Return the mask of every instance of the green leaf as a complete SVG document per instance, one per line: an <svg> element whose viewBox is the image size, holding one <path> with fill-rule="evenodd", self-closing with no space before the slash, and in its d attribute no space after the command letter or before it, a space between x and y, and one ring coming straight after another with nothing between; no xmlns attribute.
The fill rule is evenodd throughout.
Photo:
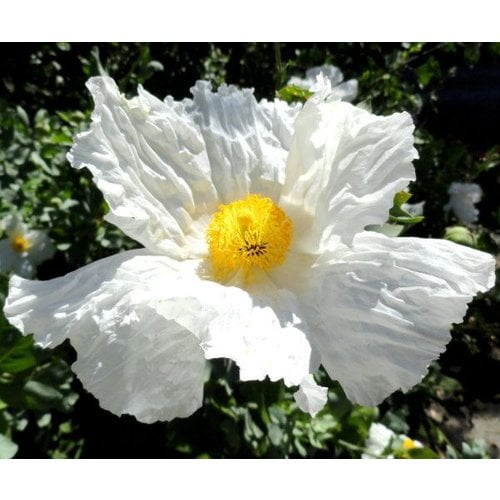
<svg viewBox="0 0 500 500"><path fill-rule="evenodd" d="M32 380L30 380L25 384L24 389L28 406L33 409L38 409L42 410L54 407L58 407L61 403L63 399L63 395L51 386Z"/></svg>
<svg viewBox="0 0 500 500"><path fill-rule="evenodd" d="M268 433L269 439L274 446L279 447L282 442L284 438L284 434L283 431L278 425L274 424L270 424Z"/></svg>
<svg viewBox="0 0 500 500"><path fill-rule="evenodd" d="M389 218L389 222L393 224L399 224L408 225L412 224L412 225L420 222L424 220L424 216L413 216L409 215L395 216L390 215Z"/></svg>
<svg viewBox="0 0 500 500"><path fill-rule="evenodd" d="M6 436L0 433L0 459L9 459L14 457L18 450L18 445L12 441Z"/></svg>
<svg viewBox="0 0 500 500"><path fill-rule="evenodd" d="M484 153L481 157L479 161L476 165L477 173L484 172L500 165L500 146L495 146Z"/></svg>
<svg viewBox="0 0 500 500"><path fill-rule="evenodd" d="M446 228L445 232L444 239L463 245L475 248L477 245L477 239L473 233L467 228L462 226L454 226Z"/></svg>
<svg viewBox="0 0 500 500"><path fill-rule="evenodd" d="M33 351L33 342L31 337L20 337L14 344L3 346L0 345L0 372L17 373L32 367L37 363Z"/></svg>
<svg viewBox="0 0 500 500"><path fill-rule="evenodd" d="M388 221L392 224L396 224L406 226L410 226L420 222L425 218L422 216L416 216L411 214L402 207L402 205L408 202L412 195L405 191L401 191L395 194L393 202L393 206L389 212L389 217Z"/></svg>
<svg viewBox="0 0 500 500"><path fill-rule="evenodd" d="M470 444L466 442L462 442L462 448L463 458L474 459L489 458L488 445L485 440L481 439L474 439Z"/></svg>
<svg viewBox="0 0 500 500"><path fill-rule="evenodd" d="M313 95L313 92L307 90L297 86L293 85L289 85L282 88L276 92L276 96L280 99L285 101L289 103L297 101L304 102Z"/></svg>
<svg viewBox="0 0 500 500"><path fill-rule="evenodd" d="M414 448L407 451L409 458L416 459L438 459L439 457L435 452L428 448L424 447L425 448Z"/></svg>
<svg viewBox="0 0 500 500"><path fill-rule="evenodd" d="M409 426L405 419L408 417L408 409L400 408L399 412L395 410L389 410L383 417L380 422L392 430L397 433L407 434L409 431Z"/></svg>
<svg viewBox="0 0 500 500"><path fill-rule="evenodd" d="M405 203L409 201L409 200L412 196L412 194L406 191L401 191L395 194L393 202L394 206L399 208Z"/></svg>
<svg viewBox="0 0 500 500"><path fill-rule="evenodd" d="M16 106L16 110L19 117L25 126L26 125L28 128L30 125L30 121L28 115L24 109L20 106Z"/></svg>
<svg viewBox="0 0 500 500"><path fill-rule="evenodd" d="M462 389L461 383L456 379L452 377L443 375L441 375L436 385L436 387L449 396L453 396L456 393Z"/></svg>
<svg viewBox="0 0 500 500"><path fill-rule="evenodd" d="M428 86L430 82L436 79L441 77L441 70L440 65L437 59L431 56L425 63L421 65L415 70L417 75L418 80L421 86L424 87Z"/></svg>

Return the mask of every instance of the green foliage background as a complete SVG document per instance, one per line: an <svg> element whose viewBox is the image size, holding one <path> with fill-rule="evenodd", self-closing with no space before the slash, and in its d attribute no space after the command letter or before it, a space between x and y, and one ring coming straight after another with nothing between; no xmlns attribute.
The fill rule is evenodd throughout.
<svg viewBox="0 0 500 500"><path fill-rule="evenodd" d="M413 114L420 159L416 161L417 181L411 186L412 202L426 201L423 222L405 220L397 198L389 222L401 224L406 234L441 238L457 221L443 211L451 181L476 181L484 191L478 223L465 229L466 236L459 241L498 255L500 240L499 178L500 174L500 75L499 70L500 44L418 43L279 44L265 43L233 44L3 44L0 52L0 219L16 210L34 228L47 229L58 250L54 258L38 267L38 279L57 277L93 261L137 245L102 219L107 207L87 172L71 170L65 156L75 134L87 126L93 106L84 84L89 76L106 73L114 77L122 91L132 96L140 83L159 98L169 94L179 99L187 96L196 79L209 79L216 87L224 82L255 88L256 97L298 99L306 97L283 88L291 75L302 76L307 68L329 62L341 67L346 79L359 79L358 101L380 115L405 110ZM23 337L0 315L0 458L159 457L361 457L371 422L382 422L397 433L404 433L424 443L425 447L407 454L410 458L497 456L499 450L486 441L468 438L473 413L482 405L499 405L500 342L499 287L473 301L463 325L453 327L453 339L440 360L432 364L426 378L408 394L396 393L375 409L351 405L337 384L321 373L321 384L330 386L328 406L313 419L296 408L290 390L278 383L240 383L233 364L219 360L211 364L206 378L204 406L188 419L150 425L140 424L130 416L117 417L103 410L70 371L76 352L66 343L51 351L37 348L30 337ZM5 298L9 276L0 274L0 308Z"/></svg>

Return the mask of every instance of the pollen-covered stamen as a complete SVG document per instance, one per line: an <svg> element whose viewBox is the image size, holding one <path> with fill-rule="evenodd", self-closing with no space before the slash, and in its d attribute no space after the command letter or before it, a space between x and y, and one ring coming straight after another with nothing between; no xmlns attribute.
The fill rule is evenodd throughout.
<svg viewBox="0 0 500 500"><path fill-rule="evenodd" d="M235 201L227 205L221 205L218 212L214 215L207 229L207 240L209 247L211 262L214 274L217 279L223 279L235 271L243 270L248 278L253 267L267 270L284 262L292 237L292 222L281 209L274 204L271 199L256 195L249 195L245 199Z"/></svg>
<svg viewBox="0 0 500 500"><path fill-rule="evenodd" d="M266 250L267 244L265 243L261 244L248 244L244 247L240 248L240 251L245 252L246 252L247 256L262 256L268 251Z"/></svg>
<svg viewBox="0 0 500 500"><path fill-rule="evenodd" d="M24 237L19 235L17 236L11 237L10 240L11 248L15 251L19 253L23 253L29 249L31 245L29 241Z"/></svg>

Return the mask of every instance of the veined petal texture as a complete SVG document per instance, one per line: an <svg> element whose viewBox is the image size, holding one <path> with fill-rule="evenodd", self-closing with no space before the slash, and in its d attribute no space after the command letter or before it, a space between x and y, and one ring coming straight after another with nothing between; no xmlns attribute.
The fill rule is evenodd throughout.
<svg viewBox="0 0 500 500"><path fill-rule="evenodd" d="M148 249L174 257L193 256L200 253L199 243L205 235L199 233L198 218L217 207L217 195L213 186L203 137L189 115L179 106L171 106L159 100L140 88L138 97L128 100L121 95L114 81L106 77L90 78L88 85L96 104L90 129L77 137L68 157L72 165L77 168L88 167L92 173L97 186L103 193L111 211L106 218Z"/></svg>
<svg viewBox="0 0 500 500"><path fill-rule="evenodd" d="M293 121L301 106L290 106L279 101L258 103L250 89L241 90L223 85L214 93L207 82L198 82L192 90L194 99L177 102L170 98L160 101L140 87L138 97L128 100L121 94L114 81L106 76L89 79L88 86L96 103L90 129L77 137L68 157L75 168L88 167L110 207L107 219L150 250L176 258L191 258L201 256L206 250L204 231L210 216L220 204L230 202L254 192L278 198L283 178Z"/></svg>
<svg viewBox="0 0 500 500"><path fill-rule="evenodd" d="M33 332L37 343L44 347L54 347L67 338L76 350L78 358L73 368L85 387L99 399L101 406L117 414L130 413L144 423L188 416L202 404L204 358L226 357L238 363L242 380L283 379L289 385L297 385L308 373L311 349L305 335L291 324L282 324L272 309L255 304L251 296L243 290L199 278L197 272L203 262L192 260L181 262L164 256L148 255L146 250L135 250L104 259L62 277L47 281L31 281L13 276L4 312L10 322L25 334Z"/></svg>
<svg viewBox="0 0 500 500"><path fill-rule="evenodd" d="M387 117L377 116L344 102L323 102L316 95L307 102L295 123L295 132L286 169L286 178L280 205L294 220L296 233L294 247L307 253L320 253L340 240L348 245L354 236L370 224L381 224L386 220L395 193L403 189L415 178L412 160L418 156L413 146L413 124L409 113L398 113Z"/></svg>
<svg viewBox="0 0 500 500"><path fill-rule="evenodd" d="M62 277L47 281L31 281L16 277L11 279L9 295L4 311L9 321L24 333L34 332L36 342L45 347L54 347L68 337L77 353L77 360L72 367L86 389L98 398L101 406L118 415L127 413L146 423L191 415L202 403L205 361L197 336L193 333L202 321L190 309L194 304L181 296L176 302L176 318L165 317L157 285L162 282L167 289L175 284L175 276L179 274L174 262L168 258L145 255L143 251L131 251L101 260ZM187 316L191 322L184 322ZM170 303L170 311L175 308Z"/></svg>
<svg viewBox="0 0 500 500"><path fill-rule="evenodd" d="M312 330L321 355L322 364L332 378L339 380L350 400L363 405L376 405L398 388L408 390L424 376L431 361L437 358L449 341L451 324L461 322L468 304L476 293L490 289L494 283L494 260L491 255L443 240L427 240L416 238L389 238L375 232L364 232L355 237L352 248L345 247L325 256L326 261L315 270L322 285L318 288L317 309L311 313L319 317Z"/></svg>
<svg viewBox="0 0 500 500"><path fill-rule="evenodd" d="M192 105L186 104L186 110L191 113L203 136L210 163L213 181L222 203L227 203L243 197L250 193L256 193L278 199L283 180L287 155L293 121L300 108L299 106L290 106L279 101L258 103L254 97L252 88L240 90L233 86L221 85L216 92L212 92L211 85L206 82L199 81L192 89L193 96Z"/></svg>

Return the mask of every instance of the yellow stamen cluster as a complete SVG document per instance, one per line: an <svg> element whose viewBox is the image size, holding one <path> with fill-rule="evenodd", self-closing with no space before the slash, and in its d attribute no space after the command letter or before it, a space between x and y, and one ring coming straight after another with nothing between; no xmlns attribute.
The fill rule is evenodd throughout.
<svg viewBox="0 0 500 500"><path fill-rule="evenodd" d="M25 237L21 236L14 236L16 237L12 237L10 241L12 249L17 252L22 253L26 251L31 247L30 243Z"/></svg>
<svg viewBox="0 0 500 500"><path fill-rule="evenodd" d="M236 271L242 270L246 280L250 276L252 269L258 268L268 270L280 264L284 261L292 239L293 229L292 223L285 213L268 198L253 194L241 200L235 201L226 205L221 205L213 217L207 229L207 237L213 273L216 279L223 280L227 278Z"/></svg>
<svg viewBox="0 0 500 500"><path fill-rule="evenodd" d="M403 442L402 445L403 449L407 451L412 449L416 448L416 446L415 441L408 437L406 437Z"/></svg>

